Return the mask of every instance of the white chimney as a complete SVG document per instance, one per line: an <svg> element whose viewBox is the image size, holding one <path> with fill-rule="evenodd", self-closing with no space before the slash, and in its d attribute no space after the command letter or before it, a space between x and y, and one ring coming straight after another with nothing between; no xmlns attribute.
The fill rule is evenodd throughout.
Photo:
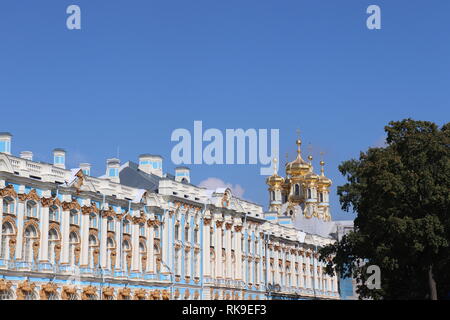
<svg viewBox="0 0 450 320"><path fill-rule="evenodd" d="M181 182L185 182L190 183L190 169L186 167L177 167L175 170L175 180Z"/></svg>
<svg viewBox="0 0 450 320"><path fill-rule="evenodd" d="M20 154L20 158L31 161L33 160L33 153L30 151L22 151Z"/></svg>
<svg viewBox="0 0 450 320"><path fill-rule="evenodd" d="M90 176L91 166L91 164L87 163L80 163L79 166L82 171L84 175L89 176Z"/></svg>
<svg viewBox="0 0 450 320"><path fill-rule="evenodd" d="M106 174L107 178L114 182L119 183L120 183L119 172L120 164L120 160L116 158L110 158L112 159L107 159L107 163Z"/></svg>
<svg viewBox="0 0 450 320"><path fill-rule="evenodd" d="M58 167L59 168L65 169L65 168L66 150L59 148L57 148L53 150L54 162L54 166Z"/></svg>
<svg viewBox="0 0 450 320"><path fill-rule="evenodd" d="M8 132L0 132L0 152L2 152L10 155L11 153L11 145L12 135Z"/></svg>
<svg viewBox="0 0 450 320"><path fill-rule="evenodd" d="M140 170L148 174L153 174L162 177L163 175L162 162L163 158L161 156L157 155L145 154L143 154L139 156L139 170Z"/></svg>

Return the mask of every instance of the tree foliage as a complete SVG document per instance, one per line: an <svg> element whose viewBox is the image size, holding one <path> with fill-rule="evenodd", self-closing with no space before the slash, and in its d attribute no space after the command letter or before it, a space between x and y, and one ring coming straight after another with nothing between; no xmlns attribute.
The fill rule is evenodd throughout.
<svg viewBox="0 0 450 320"><path fill-rule="evenodd" d="M353 159L342 163L338 168L348 182L337 189L343 211L356 211L357 216L354 222L354 231L344 236L342 240L321 250L321 261L328 261L326 270L330 274L337 272L344 277L353 276L359 283L357 291L361 298L384 299L424 299L433 297L433 292L437 293L437 298L446 298L450 290L450 209L450 122L440 128L434 122L406 120L390 123L385 128L387 135L385 148L371 148L360 154L359 160ZM370 265L378 265L381 270L381 289L369 289L365 284L367 277L366 268ZM433 282L437 290L433 290Z"/></svg>

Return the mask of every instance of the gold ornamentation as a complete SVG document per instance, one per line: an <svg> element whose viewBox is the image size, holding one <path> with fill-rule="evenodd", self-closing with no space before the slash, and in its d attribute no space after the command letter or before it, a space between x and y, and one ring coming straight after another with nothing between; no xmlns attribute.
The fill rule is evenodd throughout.
<svg viewBox="0 0 450 320"><path fill-rule="evenodd" d="M48 282L48 283L41 286L40 295L41 300L48 300L48 299L51 294L55 294L57 293L57 289L58 287L56 283Z"/></svg>
<svg viewBox="0 0 450 320"><path fill-rule="evenodd" d="M77 291L76 287L63 286L63 287L61 291L61 296L62 300L69 300L69 296L72 295L76 295Z"/></svg>
<svg viewBox="0 0 450 320"><path fill-rule="evenodd" d="M233 224L231 223L226 223L226 230L231 230Z"/></svg>
<svg viewBox="0 0 450 320"><path fill-rule="evenodd" d="M10 290L11 286L12 286L12 282L11 281L7 281L4 279L0 279L0 291L6 291Z"/></svg>
<svg viewBox="0 0 450 320"><path fill-rule="evenodd" d="M18 289L17 287L16 292L17 300L24 300L25 298L25 294L33 292L36 286L34 283L31 283L27 280L24 281L18 284Z"/></svg>
<svg viewBox="0 0 450 320"><path fill-rule="evenodd" d="M146 290L142 289L138 289L134 291L134 300L145 300L146 298L147 293Z"/></svg>
<svg viewBox="0 0 450 320"><path fill-rule="evenodd" d="M174 298L177 299L179 298L180 294L179 290L177 288L174 293Z"/></svg>
<svg viewBox="0 0 450 320"><path fill-rule="evenodd" d="M14 236L10 238L9 243L9 247L10 259L13 260L15 255L16 245L16 236Z"/></svg>
<svg viewBox="0 0 450 320"><path fill-rule="evenodd" d="M18 195L15 191L13 185L9 185L4 188L0 190L0 196L5 197L17 198L18 196Z"/></svg>
<svg viewBox="0 0 450 320"><path fill-rule="evenodd" d="M105 287L102 292L103 296L103 298L107 300L111 300L114 299L114 292L115 292L114 288L110 287Z"/></svg>
<svg viewBox="0 0 450 320"><path fill-rule="evenodd" d="M84 300L91 300L90 297L91 296L96 296L97 290L95 286L90 285L88 286L83 288L82 295L81 299Z"/></svg>
<svg viewBox="0 0 450 320"><path fill-rule="evenodd" d="M216 226L217 228L221 228L223 224L224 221L218 220L216 220Z"/></svg>
<svg viewBox="0 0 450 320"><path fill-rule="evenodd" d="M118 300L126 300L126 298L130 297L131 293L131 289L127 287L126 287L118 290Z"/></svg>
<svg viewBox="0 0 450 320"><path fill-rule="evenodd" d="M190 296L190 292L187 288L185 291L184 298L186 300L188 300Z"/></svg>
<svg viewBox="0 0 450 320"><path fill-rule="evenodd" d="M81 207L79 203L75 199L70 202L64 202L62 203L63 211L68 211L75 210L80 211L81 209Z"/></svg>
<svg viewBox="0 0 450 320"><path fill-rule="evenodd" d="M204 225L210 225L211 223L211 218L204 218Z"/></svg>

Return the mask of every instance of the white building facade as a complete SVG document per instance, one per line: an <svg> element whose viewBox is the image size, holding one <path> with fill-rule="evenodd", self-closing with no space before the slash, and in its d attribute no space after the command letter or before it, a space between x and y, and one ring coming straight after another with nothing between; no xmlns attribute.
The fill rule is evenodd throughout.
<svg viewBox="0 0 450 320"><path fill-rule="evenodd" d="M66 169L66 152L62 149L54 149L54 163L50 164L34 161L32 152L22 152L20 157L11 155L11 134L0 133L0 274L0 299L37 300L99 300L148 300L171 299L194 300L207 299L238 300L277 299L339 299L337 278L324 274L324 264L319 262L317 251L321 246L334 242L332 238L303 232L294 226L295 215L301 214L312 219L329 221L328 188L331 182L322 175L311 179L312 165L305 173L306 165L300 171L293 162L287 165L288 178L284 179L275 174L268 178L271 211L265 213L262 206L235 197L229 189L210 190L190 184L190 169L183 167L177 168L174 176L163 172L163 158L157 155L140 155L138 164L131 162L121 164L119 159L108 159L104 177L90 176L90 165L85 163L74 169ZM287 186L288 179L294 183Z"/></svg>

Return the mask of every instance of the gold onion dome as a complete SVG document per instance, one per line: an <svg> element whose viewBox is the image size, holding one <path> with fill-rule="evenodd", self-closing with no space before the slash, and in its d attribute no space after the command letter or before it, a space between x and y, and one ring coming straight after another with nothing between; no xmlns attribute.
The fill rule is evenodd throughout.
<svg viewBox="0 0 450 320"><path fill-rule="evenodd" d="M295 160L286 164L286 173L289 175L293 176L297 176L304 175L310 171L310 164L303 159L301 155L301 151L300 147L302 142L299 138L296 142L296 143L298 147L297 152L297 156Z"/></svg>
<svg viewBox="0 0 450 320"><path fill-rule="evenodd" d="M308 157L309 162L310 160L309 166L310 164L310 170L304 177L305 180L318 180L320 178L317 174L313 172L313 169L311 161L313 160L313 158L310 154Z"/></svg>
<svg viewBox="0 0 450 320"><path fill-rule="evenodd" d="M282 185L284 182L284 178L283 178L277 174L277 169L276 162L277 164L277 160L276 158L273 160L274 164L274 172L271 176L266 179L266 183L271 186Z"/></svg>
<svg viewBox="0 0 450 320"><path fill-rule="evenodd" d="M320 161L321 169L321 175L319 177L319 184L329 187L330 185L331 187L332 181L324 175L324 167L325 163L324 161Z"/></svg>

